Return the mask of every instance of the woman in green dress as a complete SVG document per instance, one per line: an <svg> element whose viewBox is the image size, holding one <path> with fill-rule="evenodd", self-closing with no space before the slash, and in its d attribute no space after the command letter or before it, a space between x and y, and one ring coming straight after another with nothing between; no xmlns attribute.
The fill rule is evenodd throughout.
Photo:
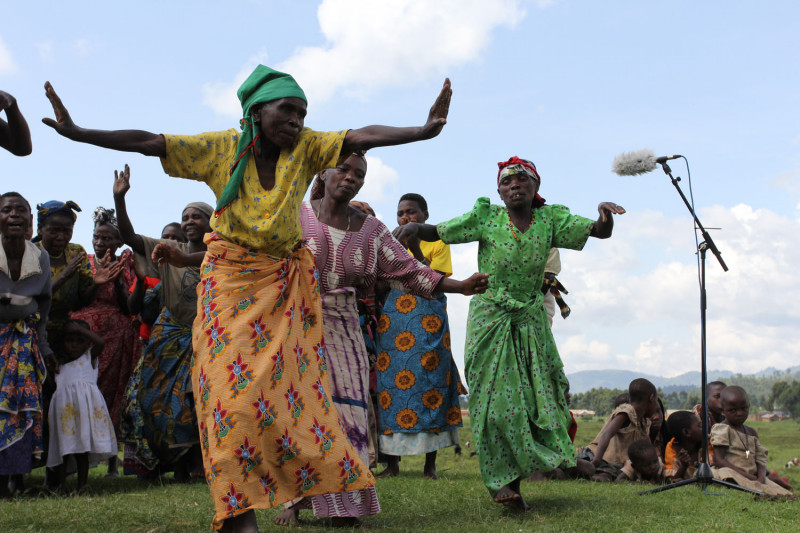
<svg viewBox="0 0 800 533"><path fill-rule="evenodd" d="M501 163L497 181L498 193L505 206L492 205L488 198L479 198L472 211L436 226L411 223L395 229L395 235L402 243L415 236L427 241L441 240L448 244L478 241L479 245L478 259L480 272L489 274L489 288L484 294L473 297L470 304L465 353L465 366L472 430L479 458L483 481L497 502L522 511L531 510L520 494L520 480L536 472L550 471L564 463L574 467L575 455L567 430L570 417L565 395L568 384L548 322L541 291L546 261L551 247L581 250L589 237L608 238L613 230L612 214L623 214L625 209L607 201L598 205L599 217L596 221L571 214L565 206L546 205L538 193L540 177L531 161L513 157Z"/></svg>

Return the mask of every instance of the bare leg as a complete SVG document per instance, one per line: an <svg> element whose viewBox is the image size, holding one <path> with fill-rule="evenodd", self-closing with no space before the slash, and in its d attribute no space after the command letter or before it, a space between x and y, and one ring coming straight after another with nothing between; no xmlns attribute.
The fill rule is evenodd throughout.
<svg viewBox="0 0 800 533"><path fill-rule="evenodd" d="M223 524L221 531L232 533L258 533L257 519L254 511L251 510L235 517L226 519Z"/></svg>
<svg viewBox="0 0 800 533"><path fill-rule="evenodd" d="M89 464L89 453L82 453L80 454L76 454L77 468L77 477L78 483L77 490L80 492L85 491L87 488Z"/></svg>
<svg viewBox="0 0 800 533"><path fill-rule="evenodd" d="M0 499L11 499L12 495L9 489L9 485L10 477L9 475L0 475Z"/></svg>
<svg viewBox="0 0 800 533"><path fill-rule="evenodd" d="M399 456L387 455L387 466L385 470L375 477L379 478L393 477L399 475Z"/></svg>
<svg viewBox="0 0 800 533"><path fill-rule="evenodd" d="M274 519L274 522L276 525L287 526L299 525L298 517L299 519L299 506L295 505L290 506L286 506L279 516Z"/></svg>
<svg viewBox="0 0 800 533"><path fill-rule="evenodd" d="M426 458L423 473L424 478L427 479L437 480L438 478L436 471L435 464L437 455L436 451L426 453Z"/></svg>
<svg viewBox="0 0 800 533"><path fill-rule="evenodd" d="M55 481L56 485L49 489L59 492L63 491L66 485L66 463L68 456L63 456L62 459L62 463L53 469Z"/></svg>
<svg viewBox="0 0 800 533"><path fill-rule="evenodd" d="M108 467L106 477L119 477L118 466L118 458L116 455L108 458Z"/></svg>

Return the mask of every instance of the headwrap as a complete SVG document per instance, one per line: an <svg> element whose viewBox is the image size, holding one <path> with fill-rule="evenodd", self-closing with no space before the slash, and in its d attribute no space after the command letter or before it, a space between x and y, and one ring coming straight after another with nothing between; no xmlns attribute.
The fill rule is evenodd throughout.
<svg viewBox="0 0 800 533"><path fill-rule="evenodd" d="M501 179L507 176L523 173L528 175L534 179L541 183L541 178L533 162L513 156L507 161L497 163L499 169L497 177L497 185L499 186ZM545 204L545 200L537 193L532 203L534 208L540 207Z"/></svg>
<svg viewBox="0 0 800 533"><path fill-rule="evenodd" d="M49 216L59 213L64 213L70 216L74 223L77 218L76 212L81 212L81 208L76 203L72 201L63 202L55 200L51 200L37 205L37 223L40 228Z"/></svg>
<svg viewBox="0 0 800 533"><path fill-rule="evenodd" d="M119 230L117 218L115 216L115 209L107 209L99 205L95 210L92 216L94 223L95 227L99 225L110 225L118 231Z"/></svg>
<svg viewBox="0 0 800 533"><path fill-rule="evenodd" d="M214 213L214 209L208 204L204 202L198 202L191 202L185 206L182 212L189 208L193 208L200 211L210 219L213 213Z"/></svg>
<svg viewBox="0 0 800 533"><path fill-rule="evenodd" d="M264 103L283 98L296 97L308 102L303 91L291 75L277 71L263 65L258 65L237 91L237 95L242 105L243 117L240 121L242 132L239 138L235 160L230 169L231 177L219 198L216 208L216 214L221 213L237 196L248 162L249 152L255 147L260 148L260 131L257 135L250 114L252 106L259 103Z"/></svg>

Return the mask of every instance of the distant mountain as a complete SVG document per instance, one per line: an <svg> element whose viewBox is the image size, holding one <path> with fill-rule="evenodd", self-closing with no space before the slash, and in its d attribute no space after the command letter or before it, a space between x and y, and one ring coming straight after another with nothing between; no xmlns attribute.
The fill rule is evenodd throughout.
<svg viewBox="0 0 800 533"><path fill-rule="evenodd" d="M687 390L700 387L702 374L698 371L693 371L669 378L644 374L626 370L589 370L576 372L568 375L571 393L583 393L593 388L626 389L632 380L638 378L645 378L651 381L656 387L660 387L666 394L673 391ZM708 371L708 381L723 380L735 374L729 371ZM767 375L771 375L775 369L769 369L761 372L767 372Z"/></svg>

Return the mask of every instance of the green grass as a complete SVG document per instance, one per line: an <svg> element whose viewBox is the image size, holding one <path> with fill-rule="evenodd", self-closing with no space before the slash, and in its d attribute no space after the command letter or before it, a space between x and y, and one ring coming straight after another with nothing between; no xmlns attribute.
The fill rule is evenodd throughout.
<svg viewBox="0 0 800 533"><path fill-rule="evenodd" d="M696 485L657 494L639 497L636 493L644 487L625 484L600 484L581 481L523 483L523 495L536 509L534 513L524 516L517 515L492 502L481 482L476 457L469 458L469 447L460 458L451 448L440 452L437 464L441 480L434 482L421 479L423 457L403 458L400 477L378 481L378 490L383 512L365 520L371 530L391 532L419 531L512 532L591 532L646 531L693 532L699 531L772 532L796 531L800 502L777 502L756 500L744 493L715 486L711 491L721 495L704 495ZM105 479L100 467L92 471L90 496L63 497L31 495L0 503L0 532L184 532L207 531L213 513L209 493L204 484L181 485L169 483L148 483L131 478ZM771 423L753 423L771 454L770 467L789 477L790 483L800 487L800 469L783 469L787 460L800 454L800 426L794 421ZM602 420L579 420L578 444L588 443L602 426ZM336 532L326 521L314 519L308 510L301 514L302 530L310 532ZM281 530L271 523L278 510L257 511L262 531ZM29 477L29 486L42 485L41 471ZM462 429L462 443L472 439L467 431Z"/></svg>

